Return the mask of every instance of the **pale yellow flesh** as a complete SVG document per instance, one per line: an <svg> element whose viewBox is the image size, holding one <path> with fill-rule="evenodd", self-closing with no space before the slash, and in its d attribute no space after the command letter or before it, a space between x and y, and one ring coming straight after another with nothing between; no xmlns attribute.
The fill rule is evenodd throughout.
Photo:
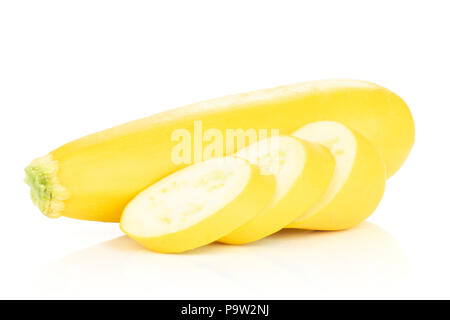
<svg viewBox="0 0 450 320"><path fill-rule="evenodd" d="M63 197L53 194L44 196L57 204L46 203L43 212L52 217L63 216L80 219L117 222L126 204L138 193L151 184L183 167L175 164L171 161L172 151L177 142L172 141L171 136L176 129L185 129L194 137L194 121L202 121L202 130L217 129L225 138L227 129L279 129L280 134L290 135L302 125L321 120L329 120L341 122L357 130L371 142L379 152L386 165L388 177L392 175L401 165L409 153L414 141L414 124L407 105L395 94L377 85L361 81L343 80L328 80L303 83L237 95L206 101L155 115L93 134L69 143L53 151L47 156L59 171L51 174L58 177L47 177L46 182L58 181L60 185L57 189L52 186L46 187L47 193L63 189L67 191ZM205 141L203 148L209 146ZM42 189L37 185L36 190ZM37 180L31 177L30 181Z"/></svg>
<svg viewBox="0 0 450 320"><path fill-rule="evenodd" d="M323 121L306 125L295 132L293 135L305 140L321 144L329 149L335 158L336 164L334 174L326 191L320 199L300 218L287 226L293 228L320 230L338 230L350 228L358 224L364 220L374 211L383 196L386 176L384 164L377 151L364 137L354 130L337 122Z"/></svg>
<svg viewBox="0 0 450 320"><path fill-rule="evenodd" d="M123 231L149 249L160 252L172 253L190 250L207 244L216 240L245 223L261 211L269 202L275 191L275 178L271 175L261 175L257 167L242 159L230 157L215 159L196 164L181 170L159 181L142 192L129 203L124 211L121 221L121 227Z"/></svg>
<svg viewBox="0 0 450 320"><path fill-rule="evenodd" d="M258 240L276 232L303 214L326 190L332 175L334 167L334 160L330 152L323 147L302 141L294 137L284 136L276 136L256 143L240 151L235 155L260 166L262 173L274 174L277 184L275 194L267 208L245 224L219 240L221 242L232 244L242 244Z"/></svg>

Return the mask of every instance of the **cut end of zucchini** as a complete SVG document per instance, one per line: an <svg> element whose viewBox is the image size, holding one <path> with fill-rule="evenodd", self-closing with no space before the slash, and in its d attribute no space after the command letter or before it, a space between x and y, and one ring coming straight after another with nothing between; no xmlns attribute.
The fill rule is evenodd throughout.
<svg viewBox="0 0 450 320"><path fill-rule="evenodd" d="M61 216L64 208L64 202L68 197L68 191L59 182L57 176L58 166L56 161L52 159L51 155L47 155L43 157L35 159L29 166L25 168L26 175L25 182L29 185L31 190L30 194L33 202L45 215L51 218L56 218Z"/></svg>

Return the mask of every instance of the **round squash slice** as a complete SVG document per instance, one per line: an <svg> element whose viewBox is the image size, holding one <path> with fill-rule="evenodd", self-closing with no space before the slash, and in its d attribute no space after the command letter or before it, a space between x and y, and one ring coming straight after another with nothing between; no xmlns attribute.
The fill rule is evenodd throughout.
<svg viewBox="0 0 450 320"><path fill-rule="evenodd" d="M356 131L340 123L329 121L322 121L309 124L294 132L293 136L309 141L321 144L329 149L335 158L336 164L333 176L326 192L304 215L287 227L294 228L318 230L341 230L355 226L367 218L376 208L381 199L384 192L386 176L386 171L384 163L378 152L369 141Z"/></svg>
<svg viewBox="0 0 450 320"><path fill-rule="evenodd" d="M206 161L195 164L174 173L152 185L140 193L126 206L121 219L121 229L128 235L144 246L154 251L170 253L181 252L199 247L212 242L224 236L245 223L262 211L269 202L275 191L275 178L271 175L262 175L259 168L245 160L232 157L226 157Z"/></svg>
<svg viewBox="0 0 450 320"><path fill-rule="evenodd" d="M334 158L325 147L288 136L276 136L260 141L239 151L236 155L260 166L262 173L274 174L277 184L275 194L267 208L245 224L218 241L231 244L240 244L255 241L278 231L296 219L302 216L322 195L326 191L334 170Z"/></svg>

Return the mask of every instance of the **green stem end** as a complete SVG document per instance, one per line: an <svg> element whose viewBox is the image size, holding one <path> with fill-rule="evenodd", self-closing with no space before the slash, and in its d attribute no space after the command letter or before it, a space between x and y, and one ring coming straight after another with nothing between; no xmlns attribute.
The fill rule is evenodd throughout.
<svg viewBox="0 0 450 320"><path fill-rule="evenodd" d="M30 194L33 202L45 215L52 218L56 218L62 215L64 208L64 200L68 199L69 195L67 189L60 184L57 176L58 166L57 161L52 159L51 154L43 157L35 159L25 170L26 175L25 182L29 185L31 190Z"/></svg>

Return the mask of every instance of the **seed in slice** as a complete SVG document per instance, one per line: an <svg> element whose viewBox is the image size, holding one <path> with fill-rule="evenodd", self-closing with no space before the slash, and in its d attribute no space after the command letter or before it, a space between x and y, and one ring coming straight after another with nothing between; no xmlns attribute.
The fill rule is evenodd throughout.
<svg viewBox="0 0 450 320"><path fill-rule="evenodd" d="M375 210L383 195L385 186L386 172L384 163L376 149L371 145L369 141L356 131L340 123L329 121L321 121L309 124L294 132L293 136L309 141L322 144L329 149L334 156L336 161L335 171L327 190L320 200L309 209L307 213L292 223L287 227L292 228L319 230L340 230L352 227L363 221Z"/></svg>
<svg viewBox="0 0 450 320"><path fill-rule="evenodd" d="M236 155L260 166L262 174L274 174L277 183L275 194L268 207L248 222L218 241L231 244L240 244L255 241L278 231L296 219L302 216L322 195L326 191L334 170L334 159L330 152L323 146L304 141L294 137L286 136L276 136L256 142L250 146L239 151Z"/></svg>
<svg viewBox="0 0 450 320"><path fill-rule="evenodd" d="M126 206L121 219L121 228L124 232L144 246L154 251L170 253L181 252L199 247L217 240L248 221L259 213L269 202L275 191L275 179L273 175L261 175L259 167L245 160L234 157L213 159L195 164L174 173L147 188L138 195Z"/></svg>

